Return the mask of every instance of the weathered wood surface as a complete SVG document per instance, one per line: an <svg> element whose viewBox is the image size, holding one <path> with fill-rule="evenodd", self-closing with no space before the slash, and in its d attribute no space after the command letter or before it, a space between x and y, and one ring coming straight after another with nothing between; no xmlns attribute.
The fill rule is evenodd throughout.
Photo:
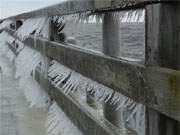
<svg viewBox="0 0 180 135"><path fill-rule="evenodd" d="M155 111L150 108L147 108L146 111L146 117L147 115L146 119L147 123L145 124L147 124L146 135L180 135L180 124L179 122L165 116Z"/></svg>
<svg viewBox="0 0 180 135"><path fill-rule="evenodd" d="M16 20L21 19L25 19L33 17L44 16L67 15L68 14L80 13L90 11L94 12L112 10L123 9L127 9L143 7L148 4L157 3L163 3L161 2L170 3L179 2L179 0L68 0L70 1L62 2L62 3L51 6L41 9L26 13L25 13L7 18L5 19L14 19Z"/></svg>
<svg viewBox="0 0 180 135"><path fill-rule="evenodd" d="M117 128L112 125L107 121L98 113L87 105L86 103L81 100L77 99L75 96L69 95L64 95L62 91L61 93L61 90L56 88L52 85L51 85L50 81L45 78L44 78L43 74L45 73L42 73L38 70L36 70L36 74L35 77L36 79L42 87L43 87L53 100L55 100L60 107L66 114L71 121L81 130L84 135L118 135L123 133L123 131L121 131ZM127 130L127 135L136 135L131 132Z"/></svg>
<svg viewBox="0 0 180 135"><path fill-rule="evenodd" d="M80 73L85 76L90 78L111 88L118 92L119 92L133 99L138 102L142 103L153 108L166 115L179 121L180 121L180 71L178 71L166 68L156 67L144 67L143 65L132 63L118 59L113 58L97 53L89 51L83 50L79 48L63 44L49 41L41 38L35 38L31 37L26 39L24 43L33 48L41 52L47 56L54 59L68 67Z"/></svg>
<svg viewBox="0 0 180 135"><path fill-rule="evenodd" d="M146 6L146 64L149 66L157 66L168 67L168 68L180 70L180 19L180 15L179 17L180 9L180 5L168 4L153 4L155 5L150 5Z"/></svg>

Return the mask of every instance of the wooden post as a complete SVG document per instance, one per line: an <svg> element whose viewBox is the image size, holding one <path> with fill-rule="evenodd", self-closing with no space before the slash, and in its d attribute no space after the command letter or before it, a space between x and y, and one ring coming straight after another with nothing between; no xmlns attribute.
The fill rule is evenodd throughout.
<svg viewBox="0 0 180 135"><path fill-rule="evenodd" d="M103 22L103 53L110 56L115 57L120 57L120 49L119 32L120 28L119 30L120 18L118 21L118 18L112 15L114 14L111 13L105 13L104 19ZM110 103L105 103L104 106L104 117L109 121L116 126L120 128L122 128L124 127L123 122L123 116L121 109L117 111L115 109Z"/></svg>
<svg viewBox="0 0 180 135"><path fill-rule="evenodd" d="M158 4L150 5L146 6L146 65L151 66L160 66L169 68L174 69L180 69L180 38L179 36L180 32L179 27L180 29L180 19L179 15L180 11L180 7L178 3L168 3L164 4Z"/></svg>
<svg viewBox="0 0 180 135"><path fill-rule="evenodd" d="M16 23L16 30L24 23L20 20L17 20Z"/></svg>
<svg viewBox="0 0 180 135"><path fill-rule="evenodd" d="M147 121L146 119L147 123L147 126L146 135L179 135L180 133L180 124L179 122L168 117L152 109L148 108L147 109Z"/></svg>
<svg viewBox="0 0 180 135"><path fill-rule="evenodd" d="M104 17L103 24L103 53L110 56L115 57L120 57L120 49L119 32L119 22L120 22L119 18L115 17L112 13L106 13Z"/></svg>
<svg viewBox="0 0 180 135"><path fill-rule="evenodd" d="M178 3L173 4L171 3L158 3L160 4L156 4L148 5L146 7L146 66L159 66L172 69L179 70L180 70L180 38L179 36L180 32L179 27L180 29L180 17L179 15L180 11L180 7ZM147 108L146 111L146 135L179 135L180 131L180 122L179 122L168 117L156 111L149 108Z"/></svg>
<svg viewBox="0 0 180 135"><path fill-rule="evenodd" d="M123 109L125 108L119 108L121 109L117 110L116 109L118 106L110 104L110 102L108 102L104 104L104 117L110 122L117 127L120 127L118 128L123 129L125 125L124 126L123 115ZM113 98L113 95L112 96Z"/></svg>

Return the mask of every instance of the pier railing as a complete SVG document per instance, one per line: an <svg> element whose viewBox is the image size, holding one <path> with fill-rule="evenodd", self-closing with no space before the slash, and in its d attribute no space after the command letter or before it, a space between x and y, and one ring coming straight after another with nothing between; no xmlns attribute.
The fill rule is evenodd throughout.
<svg viewBox="0 0 180 135"><path fill-rule="evenodd" d="M143 9L145 10L145 63L140 63L124 60L107 53L96 53L69 45L65 43L51 41L52 33L49 33L49 39L45 39L41 37L35 37L32 35L22 42L34 49L38 50L46 56L57 61L75 71L116 91L146 106L146 117L145 134L148 135L175 135L179 133L180 117L180 44L179 35L180 21L179 17L180 9L180 2L177 0L124 0L104 0L73 0L73 1L69 1L45 8L11 17L5 19L9 19L14 20L14 22L24 19L45 16L51 17L56 15L60 16L88 12L99 14L105 14L116 11L121 12L122 10ZM52 86L48 80L44 78L37 72L38 78L40 78L38 81L57 102L74 123L87 135L114 134L118 134L118 129L104 121L100 120L100 117L90 109L84 106L73 97L65 95ZM16 38L12 29L4 29L10 34ZM111 23L107 25L111 28ZM52 29L51 24L49 29ZM107 19L103 21L109 21Z"/></svg>

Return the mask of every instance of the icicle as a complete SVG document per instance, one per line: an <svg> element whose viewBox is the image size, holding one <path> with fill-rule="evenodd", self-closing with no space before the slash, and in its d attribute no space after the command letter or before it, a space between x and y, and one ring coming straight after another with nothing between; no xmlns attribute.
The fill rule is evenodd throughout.
<svg viewBox="0 0 180 135"><path fill-rule="evenodd" d="M125 112L124 115L124 119L126 127L130 129L135 132L136 132L137 135L145 135L145 107L141 104L134 103L134 107L133 108L129 108L127 107L124 112Z"/></svg>
<svg viewBox="0 0 180 135"><path fill-rule="evenodd" d="M44 32L44 26L47 26L47 22L49 25L49 18L45 17L42 17L38 18L32 18L25 20L22 26L16 31L15 36L16 34L19 38L19 39L23 41L24 40L31 34L34 32L34 35L37 36L46 36L44 37L48 36L44 33L42 33L42 31Z"/></svg>
<svg viewBox="0 0 180 135"><path fill-rule="evenodd" d="M47 128L46 135L61 135L59 134L66 135L82 135L81 131L72 123L63 111L59 107L55 101L51 106L50 106L47 120L46 125Z"/></svg>
<svg viewBox="0 0 180 135"><path fill-rule="evenodd" d="M31 74L35 72L36 67L41 63L44 63L44 59L42 55L38 52L28 47L25 47L19 54L15 61L16 69L16 77L20 77L20 86L21 86L25 85L26 79L28 79L31 75Z"/></svg>
<svg viewBox="0 0 180 135"><path fill-rule="evenodd" d="M81 88L82 91L86 91L90 93L95 95L99 100L107 102L110 98L113 92L113 90L102 85L74 71L60 64L55 61L53 61L53 63L50 67L49 72L48 70L48 75L53 85L54 83L55 87L61 87L61 88L65 94L73 93L79 88Z"/></svg>
<svg viewBox="0 0 180 135"><path fill-rule="evenodd" d="M116 17L120 19L120 22L144 22L145 14L145 10L141 9L137 10L134 10L122 11L114 13L115 14L119 14L117 16L119 17Z"/></svg>
<svg viewBox="0 0 180 135"><path fill-rule="evenodd" d="M30 104L30 107L43 108L47 108L50 104L50 99L48 95L45 91L46 90L43 90L37 82L30 77L29 76L28 80L27 80L25 85L23 85L23 88L25 96L27 100Z"/></svg>

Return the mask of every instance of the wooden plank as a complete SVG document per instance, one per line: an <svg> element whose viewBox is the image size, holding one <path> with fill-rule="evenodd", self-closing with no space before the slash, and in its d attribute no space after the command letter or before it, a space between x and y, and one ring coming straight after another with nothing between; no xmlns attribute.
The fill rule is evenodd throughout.
<svg viewBox="0 0 180 135"><path fill-rule="evenodd" d="M165 2L170 2L168 3L176 2L180 2L177 0L124 0L105 0L107 1L101 0L68 0L70 1L63 2L55 5L40 9L30 12L6 18L7 19L14 19L16 20L21 19L25 19L33 17L43 16L47 16L64 15L78 13L90 11L95 12L111 10L124 9L129 9L143 7L148 4L154 3Z"/></svg>
<svg viewBox="0 0 180 135"><path fill-rule="evenodd" d="M75 71L80 73L85 76L105 85L106 86L111 88L118 92L119 92L131 98L137 102L139 102L151 107L166 115L179 121L180 121L180 71L178 71L166 68L156 67L145 67L140 64L127 62L120 59L116 59L111 57L106 56L102 54L80 49L76 47L59 43L53 42L40 38L35 38L31 37L27 38L24 43L29 46L41 52L47 56L54 59Z"/></svg>
<svg viewBox="0 0 180 135"><path fill-rule="evenodd" d="M151 109L152 108L147 108L146 116L148 116L146 120L147 122L147 126L146 135L179 135L180 133L180 124L179 122L165 116L161 114L156 111Z"/></svg>
<svg viewBox="0 0 180 135"><path fill-rule="evenodd" d="M123 133L123 131L121 131L117 128L112 125L101 116L100 115L100 114L88 106L86 103L72 95L64 95L62 91L61 93L61 90L54 87L47 79L43 77L43 73L37 70L36 69L36 73L35 77L36 79L39 83L45 90L50 96L52 99L56 101L59 106L66 114L71 121L81 130L84 135L118 135ZM128 135L134 135L133 133L127 130Z"/></svg>
<svg viewBox="0 0 180 135"><path fill-rule="evenodd" d="M149 66L157 66L168 67L168 68L180 70L180 44L179 46L180 40L179 36L180 34L180 30L179 32L180 24L179 14L180 12L180 6L177 4L157 4L153 5L150 5L146 6L146 57L146 64Z"/></svg>

